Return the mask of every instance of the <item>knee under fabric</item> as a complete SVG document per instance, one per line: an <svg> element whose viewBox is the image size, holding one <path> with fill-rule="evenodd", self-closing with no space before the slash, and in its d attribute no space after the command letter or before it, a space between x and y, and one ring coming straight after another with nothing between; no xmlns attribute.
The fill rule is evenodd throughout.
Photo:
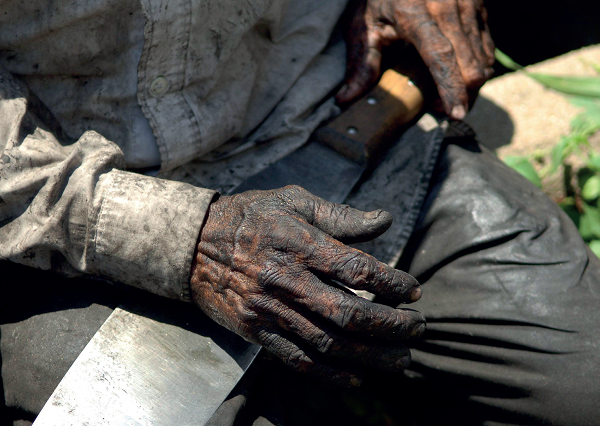
<svg viewBox="0 0 600 426"><path fill-rule="evenodd" d="M453 418L479 424L484 422L507 423L593 424L598 417L600 352L593 349L600 347L600 309L600 261L587 248L574 225L561 209L537 188L503 164L490 152L467 140L448 145L438 163L423 211L399 265L423 283L423 298L412 306L427 315L428 327L424 340L415 344L409 376L419 380L432 393L425 399L432 405L442 404Z"/></svg>

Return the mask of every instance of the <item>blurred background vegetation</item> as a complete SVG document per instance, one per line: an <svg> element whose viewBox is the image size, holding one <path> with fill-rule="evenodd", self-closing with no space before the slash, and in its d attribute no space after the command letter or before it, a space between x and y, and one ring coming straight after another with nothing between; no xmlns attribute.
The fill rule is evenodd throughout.
<svg viewBox="0 0 600 426"><path fill-rule="evenodd" d="M545 150L537 150L526 156L509 156L504 158L504 162L543 190L546 189L544 183L552 179L557 173L562 184L561 196L553 198L573 220L583 238L595 254L600 256L600 155L589 142L600 132L600 65L586 61L587 66L595 70L598 76L558 76L529 72L501 51L497 49L496 56L499 63L511 70L519 70L548 88L565 95L572 104L582 111L571 120L570 132L557 140L555 145ZM551 197L553 191L546 190Z"/></svg>

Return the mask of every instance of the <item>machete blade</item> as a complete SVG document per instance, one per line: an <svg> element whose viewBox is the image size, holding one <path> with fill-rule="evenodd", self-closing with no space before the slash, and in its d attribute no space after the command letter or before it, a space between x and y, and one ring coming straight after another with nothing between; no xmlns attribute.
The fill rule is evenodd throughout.
<svg viewBox="0 0 600 426"><path fill-rule="evenodd" d="M204 425L235 386L254 359L260 348L229 332L207 318L198 318L191 328L163 318L151 317L117 307L88 344L64 377L35 421L34 426L80 425L121 426Z"/></svg>

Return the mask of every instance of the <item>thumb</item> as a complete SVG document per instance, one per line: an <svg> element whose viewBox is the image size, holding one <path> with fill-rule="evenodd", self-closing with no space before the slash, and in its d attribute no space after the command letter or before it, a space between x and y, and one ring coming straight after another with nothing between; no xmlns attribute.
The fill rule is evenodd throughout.
<svg viewBox="0 0 600 426"><path fill-rule="evenodd" d="M371 212L365 212L346 205L333 203L318 197L301 188L297 188L302 194L294 198L294 209L310 224L341 242L347 244L362 242L371 240L382 234L390 228L393 219L390 213L379 209Z"/></svg>
<svg viewBox="0 0 600 426"><path fill-rule="evenodd" d="M330 204L323 206L315 217L314 226L341 242L347 244L359 243L372 240L382 234L389 229L393 221L391 214L381 209L369 212L364 212L353 208L347 205ZM330 211L329 215L324 213Z"/></svg>
<svg viewBox="0 0 600 426"><path fill-rule="evenodd" d="M374 86L377 82L381 73L381 51L374 47L368 49L366 55L361 58L360 62L348 63L348 74L345 83L336 95L336 102L340 105L348 104L358 99Z"/></svg>
<svg viewBox="0 0 600 426"><path fill-rule="evenodd" d="M356 13L345 32L345 36L347 48L347 59L345 83L336 95L336 100L338 104L343 105L358 99L376 84L381 74L382 47L376 32L370 31L366 23L364 13Z"/></svg>

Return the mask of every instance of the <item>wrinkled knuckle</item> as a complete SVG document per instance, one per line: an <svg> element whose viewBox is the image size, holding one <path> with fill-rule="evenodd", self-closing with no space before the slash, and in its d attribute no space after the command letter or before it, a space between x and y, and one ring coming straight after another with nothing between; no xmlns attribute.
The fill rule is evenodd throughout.
<svg viewBox="0 0 600 426"><path fill-rule="evenodd" d="M427 4L427 9L430 14L435 18L439 19L451 15L454 9L452 8L455 6L454 2L444 1L428 1Z"/></svg>
<svg viewBox="0 0 600 426"><path fill-rule="evenodd" d="M258 316L258 312L263 312L268 311L268 306L269 308L271 298L267 297L267 295L261 294L252 293L247 296L245 302L245 310L250 313L250 319L254 319Z"/></svg>
<svg viewBox="0 0 600 426"><path fill-rule="evenodd" d="M331 226L327 231L334 234L338 232L340 228L346 227L348 220L348 216L352 211L351 207L347 205L330 203L321 203L315 207L316 217L320 219L327 218L327 222Z"/></svg>
<svg viewBox="0 0 600 426"><path fill-rule="evenodd" d="M288 279L284 272L282 268L277 265L266 265L260 272L258 278L259 278L259 282L263 288L269 289L286 287Z"/></svg>
<svg viewBox="0 0 600 426"><path fill-rule="evenodd" d="M368 286L369 280L373 275L373 264L363 254L353 254L343 260L343 266L342 268L345 273L351 280L354 287L359 288L364 288Z"/></svg>
<svg viewBox="0 0 600 426"><path fill-rule="evenodd" d="M450 41L444 38L434 43L432 49L432 54L434 58L441 62L445 62L446 63L455 60L455 51Z"/></svg>
<svg viewBox="0 0 600 426"><path fill-rule="evenodd" d="M367 316L364 307L358 298L354 297L350 297L342 302L339 307L337 321L340 327L348 331L353 331L365 323Z"/></svg>
<svg viewBox="0 0 600 426"><path fill-rule="evenodd" d="M327 355L331 355L335 348L335 340L330 334L326 333L322 333L316 340L315 348L322 354Z"/></svg>
<svg viewBox="0 0 600 426"><path fill-rule="evenodd" d="M343 210L345 205L333 203L326 202L322 203L315 204L314 209L315 213L319 216L328 217L336 215Z"/></svg>
<svg viewBox="0 0 600 426"><path fill-rule="evenodd" d="M258 326L253 329L253 335L256 336L261 345L267 348L272 352L279 352L283 349L283 345L282 340L278 334L273 332L269 327L262 326Z"/></svg>

